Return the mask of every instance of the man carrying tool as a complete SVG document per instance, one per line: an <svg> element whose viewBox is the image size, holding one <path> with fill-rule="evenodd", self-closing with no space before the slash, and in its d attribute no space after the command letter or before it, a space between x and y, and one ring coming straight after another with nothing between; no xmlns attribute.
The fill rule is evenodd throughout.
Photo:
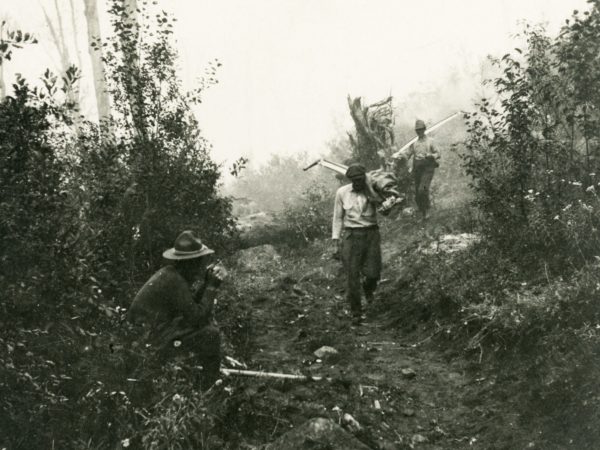
<svg viewBox="0 0 600 450"><path fill-rule="evenodd" d="M166 357L179 353L193 353L203 369L201 387L207 389L219 376L221 358L219 329L213 324L213 306L219 286L227 274L221 263L209 264L212 251L191 231L184 231L175 239L174 247L167 250L162 255L169 262L151 277L140 290L134 299L128 312L128 320L149 325L144 337L145 342L157 348L160 355Z"/></svg>
<svg viewBox="0 0 600 450"><path fill-rule="evenodd" d="M415 130L418 136L417 140L406 149L395 156L397 158L407 160L413 156L413 176L415 187L415 201L420 214L424 221L427 217L427 213L430 206L430 196L429 198L430 187L435 170L439 165L440 156L435 147L432 140L425 134L426 127L424 122L420 119L415 122Z"/></svg>
<svg viewBox="0 0 600 450"><path fill-rule="evenodd" d="M362 312L362 291L368 304L374 300L374 292L380 279L381 265L380 235L377 222L377 203L370 194L367 184L367 179L365 167L359 164L351 164L346 171L346 176L352 183L338 188L335 198L332 229L332 239L336 244L342 260L346 274L346 296L349 302L353 318L353 325L360 325L363 319Z"/></svg>

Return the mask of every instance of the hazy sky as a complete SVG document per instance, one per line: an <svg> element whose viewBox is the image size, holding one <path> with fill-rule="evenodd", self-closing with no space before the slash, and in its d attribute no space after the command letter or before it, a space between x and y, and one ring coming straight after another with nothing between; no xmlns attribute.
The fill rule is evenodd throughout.
<svg viewBox="0 0 600 450"><path fill-rule="evenodd" d="M215 159L232 161L243 155L263 162L271 153L320 152L325 150L327 142L352 127L345 96L363 96L368 101L376 101L392 93L399 103L408 93L424 91L442 82L453 71L467 76L476 72L481 60L488 54L501 55L516 46L510 37L520 30L519 21L545 22L554 34L574 9L586 9L586 0L220 0L158 0L164 9L174 13L178 20L177 45L181 54L181 75L186 86L192 88L210 59L218 58L224 64L218 74L219 84L210 88L197 112L206 137L213 143ZM54 0L0 0L0 17L27 31L34 31L44 42L38 46L19 51L5 69L10 78L16 71L36 76L47 66L57 68L58 57L49 39L42 8L56 21ZM65 29L72 30L69 3L75 4L75 26L83 38L85 34L82 0L56 0L63 15ZM89 73L89 60L85 48L80 45L84 74ZM106 0L98 0L99 7L104 9ZM91 93L91 86L84 84L82 89ZM414 117L423 115L424 111L414 111Z"/></svg>

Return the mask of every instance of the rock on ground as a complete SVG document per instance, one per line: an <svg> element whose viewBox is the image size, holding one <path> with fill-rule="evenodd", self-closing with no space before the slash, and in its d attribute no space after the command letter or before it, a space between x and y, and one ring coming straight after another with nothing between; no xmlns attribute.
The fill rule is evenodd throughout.
<svg viewBox="0 0 600 450"><path fill-rule="evenodd" d="M416 373L413 369L409 368L405 368L401 370L401 373L404 378L411 379L416 377Z"/></svg>
<svg viewBox="0 0 600 450"><path fill-rule="evenodd" d="M465 233L460 234L449 234L441 236L438 240L432 243L429 247L422 249L422 252L427 254L442 253L452 253L463 250L480 241L481 237L477 234Z"/></svg>
<svg viewBox="0 0 600 450"><path fill-rule="evenodd" d="M294 450L317 449L340 450L367 450L370 448L364 444L346 431L332 420L323 418L313 418L302 425L288 432L281 436L275 441L266 446L264 450Z"/></svg>
<svg viewBox="0 0 600 450"><path fill-rule="evenodd" d="M274 217L266 212L260 212L251 214L238 218L237 225L238 230L243 233L251 230L255 228L273 225L274 221Z"/></svg>
<svg viewBox="0 0 600 450"><path fill-rule="evenodd" d="M323 358L329 356L338 354L338 352L335 348L328 346L322 346L322 347L318 349L313 352L314 355L319 358Z"/></svg>

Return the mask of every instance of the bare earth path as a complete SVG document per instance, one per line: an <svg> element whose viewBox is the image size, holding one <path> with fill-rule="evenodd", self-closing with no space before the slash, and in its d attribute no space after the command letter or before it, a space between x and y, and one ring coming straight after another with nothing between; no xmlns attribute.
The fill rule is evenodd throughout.
<svg viewBox="0 0 600 450"><path fill-rule="evenodd" d="M333 381L289 382L262 380L248 381L248 400L265 415L258 425L272 427L266 435L271 439L313 417L327 417L338 421L344 413L350 413L363 428L356 436L372 448L473 449L526 448L496 437L495 427L515 426L506 414L500 424L493 400L486 393L494 382L469 371L465 360L431 346L431 332L418 329L404 334L390 326L386 312L376 305L369 311L366 324L358 328L351 328L344 301L339 262L332 259L323 244L315 244L306 249L280 256L270 247L258 247L244 251L234 273L241 296L251 302L256 339L254 353L245 361L251 369L267 371L330 377ZM383 246L386 269L384 279L392 279L403 244ZM333 347L339 353L318 359L313 352L323 346ZM263 444L265 429L262 433L253 444Z"/></svg>

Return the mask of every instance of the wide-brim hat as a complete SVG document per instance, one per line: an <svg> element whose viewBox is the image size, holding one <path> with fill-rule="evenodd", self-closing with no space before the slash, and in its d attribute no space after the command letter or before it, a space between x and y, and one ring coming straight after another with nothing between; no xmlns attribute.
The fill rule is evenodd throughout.
<svg viewBox="0 0 600 450"><path fill-rule="evenodd" d="M170 260L183 260L196 258L214 253L214 251L203 244L200 238L196 237L192 231L186 230L181 233L176 239L173 247L163 252L163 257Z"/></svg>

